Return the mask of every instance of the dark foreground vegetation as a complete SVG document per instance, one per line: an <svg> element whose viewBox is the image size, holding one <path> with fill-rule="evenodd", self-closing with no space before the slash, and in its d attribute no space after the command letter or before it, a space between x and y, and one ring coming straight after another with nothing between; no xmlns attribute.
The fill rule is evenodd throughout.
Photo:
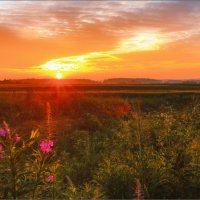
<svg viewBox="0 0 200 200"><path fill-rule="evenodd" d="M195 93L163 94L110 94L105 95L94 94L58 93L52 91L48 93L29 92L20 93L13 92L5 93L0 93L0 120L2 124L0 131L0 198L26 198L99 199L144 199L184 198L191 199L200 199L200 95ZM7 122L9 126L3 122Z"/></svg>

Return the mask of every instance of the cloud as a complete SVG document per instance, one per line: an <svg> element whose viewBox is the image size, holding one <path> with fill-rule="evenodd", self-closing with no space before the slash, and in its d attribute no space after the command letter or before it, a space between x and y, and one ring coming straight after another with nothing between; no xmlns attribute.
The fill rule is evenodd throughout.
<svg viewBox="0 0 200 200"><path fill-rule="evenodd" d="M114 1L103 2L97 1L72 1L64 2L48 1L38 2L30 1L23 2L1 2L1 6L0 25L7 26L29 36L42 37L55 37L59 35L67 35L77 31L80 32L85 30L89 26L96 24L101 30L110 32L114 35L120 35L122 31L130 31L134 32L134 29L140 30L148 28L166 32L192 29L199 23L200 9L200 2L194 1L190 2L182 1L168 1L163 2L155 1L142 1L138 2Z"/></svg>
<svg viewBox="0 0 200 200"><path fill-rule="evenodd" d="M0 3L0 41L1 45L0 50L1 57L0 64L0 68L21 69L20 68L33 70L32 66L44 66L51 66L60 70L76 71L78 65L81 72L89 73L93 70L95 72L105 71L113 74L125 70L128 74L136 69L143 71L148 71L149 67L164 68L177 67L181 68L187 65L198 66L197 56L200 48L197 44L199 40L200 28L200 2L196 1L99 1L24 1L14 1L0 2ZM86 61L81 63L78 59L82 57Z"/></svg>

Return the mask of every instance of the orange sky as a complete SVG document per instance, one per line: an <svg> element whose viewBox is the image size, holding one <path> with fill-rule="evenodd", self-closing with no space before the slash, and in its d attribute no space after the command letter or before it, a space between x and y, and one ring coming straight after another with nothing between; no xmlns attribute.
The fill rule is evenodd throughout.
<svg viewBox="0 0 200 200"><path fill-rule="evenodd" d="M110 1L0 1L0 79L9 78L31 78L54 77L57 72L62 73L64 77L77 78L87 78L99 80L108 78L121 77L169 79L191 79L200 78L200 1Z"/></svg>

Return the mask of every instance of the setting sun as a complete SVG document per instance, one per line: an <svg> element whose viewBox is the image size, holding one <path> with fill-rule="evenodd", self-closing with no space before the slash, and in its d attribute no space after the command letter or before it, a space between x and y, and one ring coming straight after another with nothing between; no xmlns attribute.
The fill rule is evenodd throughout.
<svg viewBox="0 0 200 200"><path fill-rule="evenodd" d="M62 79L63 75L61 74L63 73L57 72L56 76L56 80L57 78L58 80Z"/></svg>

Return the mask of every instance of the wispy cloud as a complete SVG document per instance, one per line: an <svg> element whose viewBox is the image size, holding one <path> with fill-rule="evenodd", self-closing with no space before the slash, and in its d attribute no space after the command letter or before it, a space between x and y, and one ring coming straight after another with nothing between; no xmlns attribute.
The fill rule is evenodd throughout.
<svg viewBox="0 0 200 200"><path fill-rule="evenodd" d="M1 57L0 64L0 68L20 69L33 70L38 74L43 70L71 72L76 72L89 73L103 71L113 74L117 72L127 71L127 75L142 72L148 72L152 65L158 71L162 69L167 70L171 68L185 68L186 63L195 69L198 64L197 57L200 47L199 43L200 39L200 2L196 1L89 1L0 1L0 51Z"/></svg>
<svg viewBox="0 0 200 200"><path fill-rule="evenodd" d="M69 1L65 2L47 1L36 2L32 1L15 1L11 2L0 2L0 25L9 27L18 31L23 35L39 37L53 37L61 35L68 35L75 31L84 31L84 28L95 24L105 31L113 32L112 34L124 35L132 33L133 35L135 31L149 29L166 32L194 29L197 24L200 23L200 2L195 1L191 2L183 1L171 1L167 2L151 1L135 1L131 2L123 1L109 1L105 2L97 1Z"/></svg>

